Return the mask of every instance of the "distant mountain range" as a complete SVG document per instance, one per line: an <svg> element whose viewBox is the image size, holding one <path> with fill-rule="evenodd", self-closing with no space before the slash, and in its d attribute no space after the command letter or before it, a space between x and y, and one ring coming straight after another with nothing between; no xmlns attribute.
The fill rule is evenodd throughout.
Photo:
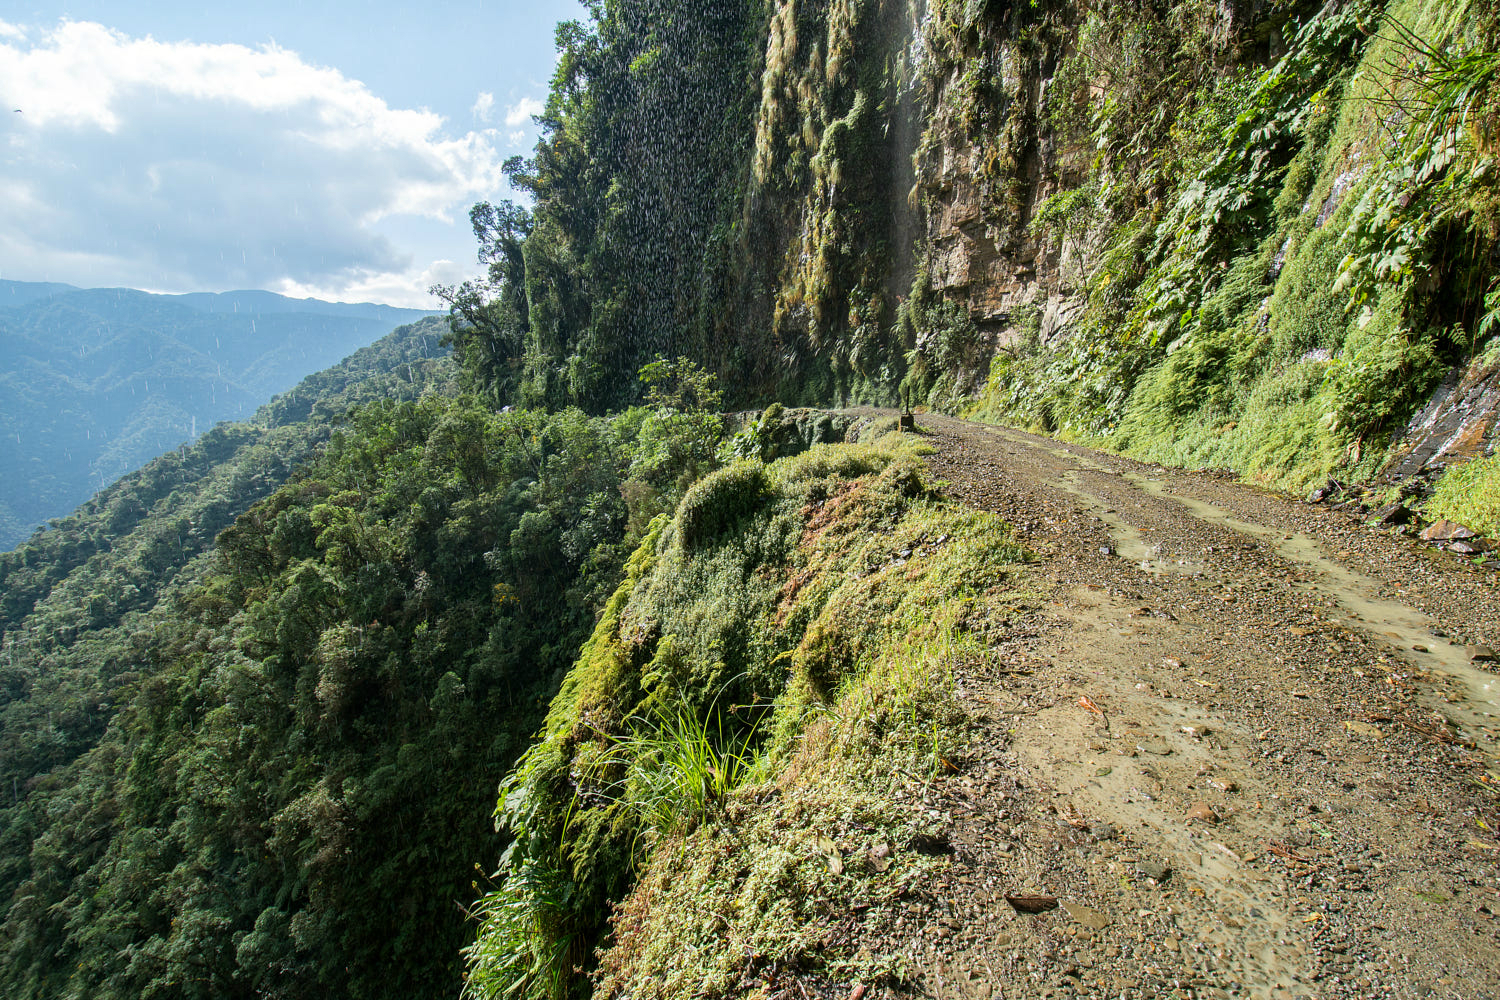
<svg viewBox="0 0 1500 1000"><path fill-rule="evenodd" d="M161 295L126 289L81 289L62 284L0 281L0 550L11 549L47 520L67 514L99 489L165 451L189 441L222 420L247 417L270 398L402 325L433 313L375 304L349 304L290 298L263 291Z"/></svg>

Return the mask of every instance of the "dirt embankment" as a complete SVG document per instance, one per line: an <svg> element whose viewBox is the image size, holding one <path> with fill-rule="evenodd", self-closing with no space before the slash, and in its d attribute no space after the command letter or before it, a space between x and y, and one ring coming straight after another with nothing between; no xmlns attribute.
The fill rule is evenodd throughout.
<svg viewBox="0 0 1500 1000"><path fill-rule="evenodd" d="M954 863L911 909L910 935L886 946L907 949L927 991L937 997L1500 997L1500 677L1486 647L1500 646L1500 592L1496 574L1364 526L1341 513L1265 495L1212 476L1161 469L1012 431L924 416L939 452L929 462L957 499L1005 514L1040 558L1032 573L1046 609L1031 620L988 623L996 655L956 676L974 723L968 756L929 789L927 806L949 823ZM1026 914L1005 897L1037 897Z"/></svg>

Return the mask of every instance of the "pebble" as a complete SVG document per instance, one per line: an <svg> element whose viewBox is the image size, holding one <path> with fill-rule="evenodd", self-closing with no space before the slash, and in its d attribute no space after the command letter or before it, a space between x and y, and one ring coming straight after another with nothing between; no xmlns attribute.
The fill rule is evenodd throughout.
<svg viewBox="0 0 1500 1000"><path fill-rule="evenodd" d="M1164 881L1170 872L1170 867L1160 862L1146 859L1141 859L1136 865L1138 872L1158 882Z"/></svg>
<svg viewBox="0 0 1500 1000"><path fill-rule="evenodd" d="M1196 802L1189 810L1186 817L1189 821L1194 820L1212 824L1219 822L1219 815L1205 802Z"/></svg>
<svg viewBox="0 0 1500 1000"><path fill-rule="evenodd" d="M1110 918L1102 912L1080 904L1062 901L1061 905L1073 920L1092 930L1100 930L1110 924Z"/></svg>

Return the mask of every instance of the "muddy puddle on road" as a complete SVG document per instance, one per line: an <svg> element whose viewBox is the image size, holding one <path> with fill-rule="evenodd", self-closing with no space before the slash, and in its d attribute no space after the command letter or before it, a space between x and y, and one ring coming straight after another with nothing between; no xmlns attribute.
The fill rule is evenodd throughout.
<svg viewBox="0 0 1500 1000"><path fill-rule="evenodd" d="M1144 572L1154 575L1164 574L1202 576L1209 570L1205 561L1165 557L1161 546L1149 542L1142 532L1123 518L1116 509L1087 487L1083 475L1088 472L1119 478L1120 474L1104 465L1060 447L1050 447L1029 441L1003 428L985 427L986 432L1022 447L1043 451L1073 464L1076 468L1065 470L1054 484L1077 498L1089 513L1104 524L1112 541L1115 555L1134 564Z"/></svg>
<svg viewBox="0 0 1500 1000"><path fill-rule="evenodd" d="M1115 508L1109 506L1087 490L1079 471L1064 472L1058 485L1081 500L1087 509L1105 525L1112 541L1115 555L1135 564L1142 571L1153 575L1172 574L1200 577L1206 574L1208 567L1204 561L1165 557L1160 546L1149 543L1144 534L1120 516Z"/></svg>
<svg viewBox="0 0 1500 1000"><path fill-rule="evenodd" d="M1398 656L1418 669L1444 675L1458 683L1462 695L1456 704L1435 691L1424 691L1423 703L1458 728L1460 735L1492 756L1500 755L1500 676L1473 666L1463 648L1433 636L1440 623L1425 613L1402 603L1377 596L1382 583L1329 559L1314 539L1302 533L1293 534L1241 519L1221 506L1168 491L1162 481L1134 473L1123 473L1063 447L1037 442L1005 429L989 427L985 430L1015 445L1049 453L1072 464L1053 484L1081 500L1109 529L1118 554L1149 573L1203 574L1207 564L1160 558L1160 550L1101 497L1088 490L1083 473L1102 473L1127 483L1146 494L1179 504L1190 517L1261 541L1285 561L1315 572L1319 589L1334 598L1348 616L1344 623L1394 647Z"/></svg>

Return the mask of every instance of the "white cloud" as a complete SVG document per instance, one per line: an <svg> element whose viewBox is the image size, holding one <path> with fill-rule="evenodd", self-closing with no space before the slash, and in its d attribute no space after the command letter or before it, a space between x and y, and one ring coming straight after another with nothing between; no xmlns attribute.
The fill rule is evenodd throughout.
<svg viewBox="0 0 1500 1000"><path fill-rule="evenodd" d="M25 39L25 32L23 28L0 19L0 37L6 38L21 39Z"/></svg>
<svg viewBox="0 0 1500 1000"><path fill-rule="evenodd" d="M516 130L508 134L508 141L511 148L519 148L524 146L530 134L524 130Z"/></svg>
<svg viewBox="0 0 1500 1000"><path fill-rule="evenodd" d="M427 292L434 284L455 285L474 276L475 267L446 260L437 260L425 266L413 266L403 271L386 273L369 272L356 275L334 284L307 283L289 279L276 283L270 290L294 298L314 298L333 301L358 302L378 302L402 307L445 310L447 306Z"/></svg>
<svg viewBox="0 0 1500 1000"><path fill-rule="evenodd" d="M361 288L390 288L384 300L425 298L426 284L400 291L399 280L420 281L428 267L382 232L381 221L415 217L451 223L462 245L472 243L464 213L471 202L503 192L501 135L488 129L452 136L435 112L392 108L360 83L281 48L169 43L127 36L98 24L65 21L53 29L26 34L0 21L0 98L25 111L0 125L0 215L0 276L172 290L243 287L316 287L348 299Z"/></svg>
<svg viewBox="0 0 1500 1000"><path fill-rule="evenodd" d="M530 125L532 116L542 113L545 109L544 102L536 98L527 97L522 99L507 109L504 121L506 126L513 128L522 125Z"/></svg>
<svg viewBox="0 0 1500 1000"><path fill-rule="evenodd" d="M492 119L495 105L495 99L493 93L480 91L471 110L474 117L479 121L488 122Z"/></svg>

